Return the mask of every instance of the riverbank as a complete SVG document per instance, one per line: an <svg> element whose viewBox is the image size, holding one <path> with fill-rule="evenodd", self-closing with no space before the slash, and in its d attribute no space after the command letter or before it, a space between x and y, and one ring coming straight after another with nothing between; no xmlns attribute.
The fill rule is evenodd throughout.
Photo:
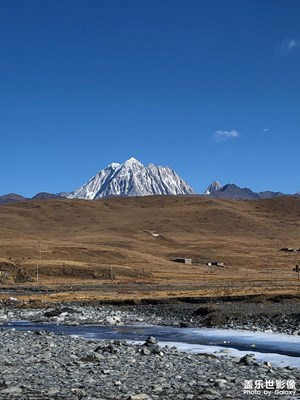
<svg viewBox="0 0 300 400"><path fill-rule="evenodd" d="M140 322L151 324L185 327L213 327L229 329L243 329L255 331L283 333L298 336L300 332L300 300L298 296L245 296L234 298L230 297L224 298L199 298L175 299L167 301L157 300L146 302L140 301L136 304L132 302L115 302L115 304L105 304L99 301L85 302L56 303L37 301L21 301L16 298L10 298L0 301L0 324L16 320L22 320L70 325L90 324L107 325L128 325Z"/></svg>
<svg viewBox="0 0 300 400"><path fill-rule="evenodd" d="M154 338L143 345L134 345L119 341L113 342L81 339L65 335L56 335L39 330L33 332L6 330L0 330L0 399L41 400L49 399L58 400L80 399L87 400L130 400L184 400L253 399L266 398L283 400L300 398L300 393L295 394L293 387L298 388L300 380L300 369L288 367L284 368L276 368L267 362L258 362L251 354L243 358L184 353L169 347L161 347ZM300 326L300 305L298 296L283 296L271 297L253 297L201 299L173 299L167 302L161 300L137 304L130 302L116 302L116 304L104 304L98 301L90 302L51 303L40 301L21 301L16 298L7 298L0 303L0 325L16 320L67 325L89 325L120 326L140 323L180 327L215 327L235 329L244 329L263 332L279 332L299 336Z"/></svg>
<svg viewBox="0 0 300 400"><path fill-rule="evenodd" d="M105 341L88 340L50 333L43 331L27 332L0 330L0 375L0 399L43 400L47 399L118 400L185 400L250 399L265 398L267 391L269 399L300 399L297 389L300 378L300 370L291 368L275 368L269 363L258 363L253 356L249 355L242 358L218 358L212 355L182 353L172 347L161 347L152 336L143 344L135 345L120 341L109 342Z"/></svg>

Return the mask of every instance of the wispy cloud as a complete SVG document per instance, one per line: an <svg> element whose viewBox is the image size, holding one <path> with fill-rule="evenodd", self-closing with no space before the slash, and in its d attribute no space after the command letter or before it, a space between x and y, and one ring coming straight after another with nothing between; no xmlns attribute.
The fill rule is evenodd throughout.
<svg viewBox="0 0 300 400"><path fill-rule="evenodd" d="M290 40L288 43L288 48L289 50L293 48L293 47L297 47L299 46L299 42L298 42L295 40Z"/></svg>
<svg viewBox="0 0 300 400"><path fill-rule="evenodd" d="M266 133L269 132L269 128L266 128L262 129L262 132Z"/></svg>
<svg viewBox="0 0 300 400"><path fill-rule="evenodd" d="M231 138L235 138L239 137L239 132L235 130L225 131L227 130L217 130L213 135L214 142L215 141L219 143Z"/></svg>
<svg viewBox="0 0 300 400"><path fill-rule="evenodd" d="M279 49L281 55L287 55L295 51L296 48L300 48L300 41L295 39L293 39L286 37L282 42Z"/></svg>

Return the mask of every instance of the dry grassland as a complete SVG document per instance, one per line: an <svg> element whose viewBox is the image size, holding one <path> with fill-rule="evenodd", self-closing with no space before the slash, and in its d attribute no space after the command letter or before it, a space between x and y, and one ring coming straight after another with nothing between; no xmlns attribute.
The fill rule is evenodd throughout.
<svg viewBox="0 0 300 400"><path fill-rule="evenodd" d="M300 248L300 198L292 197L253 201L237 201L209 198L201 196L182 197L178 196L150 196L152 197L103 199L98 201L60 200L25 201L0 206L0 266L10 264L18 268L22 276L31 278L31 282L18 284L24 286L45 285L52 289L65 287L65 292L53 294L54 298L88 298L92 299L185 296L257 293L298 293L297 273L292 270L296 264L300 264L300 252L288 252L278 251L283 247ZM176 263L171 260L177 257L192 258L194 262L190 265ZM207 266L206 262L217 261L226 263L226 267ZM11 274L5 285L13 285L15 277ZM66 290L66 285L73 286L71 291ZM83 286L74 291L76 285Z"/></svg>

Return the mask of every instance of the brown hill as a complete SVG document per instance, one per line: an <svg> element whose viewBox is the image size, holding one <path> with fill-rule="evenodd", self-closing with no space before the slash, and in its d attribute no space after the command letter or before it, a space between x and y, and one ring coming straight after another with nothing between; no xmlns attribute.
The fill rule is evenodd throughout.
<svg viewBox="0 0 300 400"><path fill-rule="evenodd" d="M300 248L300 197L283 197L272 199L245 201L238 201L208 198L203 196L182 197L178 196L152 196L150 197L101 199L97 201L71 200L34 200L0 205L0 257L5 261L14 263L24 271L24 275L36 279L37 273L40 282L47 283L59 282L94 281L115 277L117 281L178 282L191 283L224 279L229 282L237 280L247 282L252 278L260 281L272 279L294 281L296 274L291 270L300 260L300 251L286 253L278 250L283 247ZM171 260L177 257L193 258L193 265L178 264ZM225 268L205 265L211 261L225 262Z"/></svg>

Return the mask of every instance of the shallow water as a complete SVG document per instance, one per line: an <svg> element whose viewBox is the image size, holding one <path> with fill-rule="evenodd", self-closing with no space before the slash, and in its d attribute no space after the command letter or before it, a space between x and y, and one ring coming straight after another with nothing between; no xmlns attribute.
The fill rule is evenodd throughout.
<svg viewBox="0 0 300 400"><path fill-rule="evenodd" d="M254 353L259 360L270 361L275 365L283 366L288 365L300 368L300 337L283 334L271 333L265 333L237 330L213 329L204 328L200 329L190 328L180 328L152 325L108 326L87 325L73 326L68 326L52 324L45 324L22 321L17 321L2 325L1 328L6 328L29 331L40 330L45 330L53 332L57 334L64 333L69 335L83 337L87 339L125 340L135 342L144 342L148 336L153 336L158 339L161 345L174 345L181 350L197 353L213 353L216 355L230 355L241 356L248 353Z"/></svg>

